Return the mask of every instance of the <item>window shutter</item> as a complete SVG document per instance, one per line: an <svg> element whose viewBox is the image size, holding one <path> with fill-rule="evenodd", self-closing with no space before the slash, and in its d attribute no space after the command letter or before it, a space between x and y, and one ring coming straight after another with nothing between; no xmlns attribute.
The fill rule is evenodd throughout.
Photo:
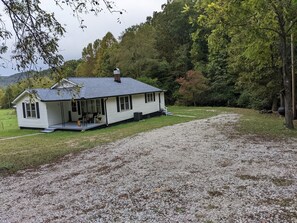
<svg viewBox="0 0 297 223"><path fill-rule="evenodd" d="M23 114L23 118L26 118L26 112L25 107L25 103L22 103Z"/></svg>
<svg viewBox="0 0 297 223"><path fill-rule="evenodd" d="M36 108L37 118L40 119L39 105L38 101L37 103L36 101Z"/></svg>
<svg viewBox="0 0 297 223"><path fill-rule="evenodd" d="M77 101L78 116L79 115L81 115L81 101Z"/></svg>
<svg viewBox="0 0 297 223"><path fill-rule="evenodd" d="M105 115L105 108L104 99L101 99L101 111L102 115Z"/></svg>
<svg viewBox="0 0 297 223"><path fill-rule="evenodd" d="M147 103L147 94L145 92L144 96L145 94L145 103Z"/></svg>
<svg viewBox="0 0 297 223"><path fill-rule="evenodd" d="M155 91L153 94L153 101L155 101Z"/></svg>
<svg viewBox="0 0 297 223"><path fill-rule="evenodd" d="M119 97L116 97L117 103L117 112L120 112L120 104Z"/></svg>
<svg viewBox="0 0 297 223"><path fill-rule="evenodd" d="M130 95L130 107L131 111L133 108L132 99L132 95Z"/></svg>

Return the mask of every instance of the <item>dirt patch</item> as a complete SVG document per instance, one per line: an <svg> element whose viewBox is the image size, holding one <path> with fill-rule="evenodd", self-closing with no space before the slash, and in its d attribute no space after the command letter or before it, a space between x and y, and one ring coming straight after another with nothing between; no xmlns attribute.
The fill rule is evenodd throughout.
<svg viewBox="0 0 297 223"><path fill-rule="evenodd" d="M239 119L239 115L225 114L210 118L166 127L111 143L75 155L70 155L54 165L47 165L32 171L22 171L12 176L0 178L0 222L297 222L297 171L296 140L285 141L261 140L250 140L250 136L241 136L235 132L234 127Z"/></svg>

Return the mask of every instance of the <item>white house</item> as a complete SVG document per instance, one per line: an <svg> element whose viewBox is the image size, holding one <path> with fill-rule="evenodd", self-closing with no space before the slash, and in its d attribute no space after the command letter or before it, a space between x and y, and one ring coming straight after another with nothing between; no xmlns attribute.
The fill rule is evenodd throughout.
<svg viewBox="0 0 297 223"><path fill-rule="evenodd" d="M141 117L152 116L161 113L165 108L164 91L160 89L130 78L121 78L119 74L115 72L115 78L72 78L64 79L55 84L50 89L34 89L26 90L19 95L13 102L16 107L19 128L34 128L54 130L57 129L83 130L94 128L104 125L108 126L110 124L132 119L140 119Z"/></svg>

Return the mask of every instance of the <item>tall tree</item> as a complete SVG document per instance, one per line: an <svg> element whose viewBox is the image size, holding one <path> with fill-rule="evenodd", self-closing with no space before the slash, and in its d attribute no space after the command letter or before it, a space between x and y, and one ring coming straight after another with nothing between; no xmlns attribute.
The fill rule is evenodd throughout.
<svg viewBox="0 0 297 223"><path fill-rule="evenodd" d="M293 124L292 101L292 95L290 69L289 39L290 35L296 28L295 28L297 20L296 15L297 5L295 1L289 0L269 0L271 1L260 0L256 1L252 0L243 1L221 0L216 0L208 4L204 7L207 12L206 19L209 26L212 26L212 32L215 32L223 26L228 31L228 35L232 44L240 36L249 43L244 47L240 47L244 49L241 54L245 58L255 61L259 58L259 51L257 48L259 42L265 43L263 36L266 38L266 42L272 43L272 46L278 46L273 49L279 49L279 52L272 54L277 57L276 59L280 63L275 63L281 71L283 81L283 86L285 94L285 119L287 128L294 128ZM261 58L261 61L270 61L270 56L265 58ZM260 68L258 64L256 68Z"/></svg>
<svg viewBox="0 0 297 223"><path fill-rule="evenodd" d="M107 76L111 75L111 71L115 68L115 61L111 59L113 50L117 47L118 43L114 36L113 36L111 32L108 32L102 39L99 43L99 45L97 48L96 54L95 61L94 60L95 66L93 72L94 77L95 76Z"/></svg>
<svg viewBox="0 0 297 223"><path fill-rule="evenodd" d="M189 23L189 14L183 13L185 4L192 6L194 1L188 0L177 0L175 1L168 1L168 3L163 6L163 11L161 12L155 13L151 21L152 25L155 27L157 39L156 37L155 47L157 51L159 59L164 69L156 76L162 84L163 88L167 90L166 94L168 103L174 103L175 99L174 96L179 87L175 80L180 77L184 76L187 71L192 69L193 65L191 62L190 50L192 45L191 33L196 28Z"/></svg>
<svg viewBox="0 0 297 223"><path fill-rule="evenodd" d="M96 57L97 52L99 48L101 40L99 39L98 39L93 42L95 43L90 43L86 46L88 47L84 47L82 53L82 60L80 64L77 67L75 73L76 71L76 76L84 76L86 77L95 76L94 73Z"/></svg>
<svg viewBox="0 0 297 223"><path fill-rule="evenodd" d="M141 76L151 76L153 71L154 73L153 67L158 66L157 52L154 46L157 37L155 31L154 27L147 23L138 25L127 28L121 37L121 41L115 55L117 59L117 66L119 66L125 75L135 78L139 78Z"/></svg>

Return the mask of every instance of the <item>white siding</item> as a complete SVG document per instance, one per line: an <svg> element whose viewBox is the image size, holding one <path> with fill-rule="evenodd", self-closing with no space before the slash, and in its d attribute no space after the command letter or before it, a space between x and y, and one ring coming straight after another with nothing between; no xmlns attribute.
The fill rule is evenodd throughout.
<svg viewBox="0 0 297 223"><path fill-rule="evenodd" d="M161 109L165 109L165 99L164 92L160 92L159 95L160 93L160 107Z"/></svg>
<svg viewBox="0 0 297 223"><path fill-rule="evenodd" d="M36 128L46 128L48 127L48 123L47 112L46 104L42 102L37 99L34 99L34 101L39 103L39 110L40 118L24 118L23 115L23 109L22 104L23 102L28 103L30 102L30 98L27 96L26 96L22 98L21 99L16 105L17 116L18 122L19 127Z"/></svg>
<svg viewBox="0 0 297 223"><path fill-rule="evenodd" d="M133 97L133 108L134 112L142 112L143 116L144 115L159 111L159 102L158 93L156 93L155 97L155 101L145 103L145 94L135 95Z"/></svg>
<svg viewBox="0 0 297 223"><path fill-rule="evenodd" d="M108 120L109 125L110 124L118 122L125 120L130 119L134 117L133 110L124 111L120 112L117 112L117 104L116 97L110 97L112 98L108 98L106 102L106 108Z"/></svg>
<svg viewBox="0 0 297 223"><path fill-rule="evenodd" d="M155 93L155 100L156 101L152 102L145 103L145 94L132 95L132 101L133 109L131 110L118 112L117 109L117 104L116 97L112 97L107 99L106 104L108 116L108 123L110 124L122 121L129 119L132 119L134 116L134 112L140 112L144 115L160 111L160 109L164 108L164 93L162 92L160 96L161 100L161 105L159 102L159 93Z"/></svg>

